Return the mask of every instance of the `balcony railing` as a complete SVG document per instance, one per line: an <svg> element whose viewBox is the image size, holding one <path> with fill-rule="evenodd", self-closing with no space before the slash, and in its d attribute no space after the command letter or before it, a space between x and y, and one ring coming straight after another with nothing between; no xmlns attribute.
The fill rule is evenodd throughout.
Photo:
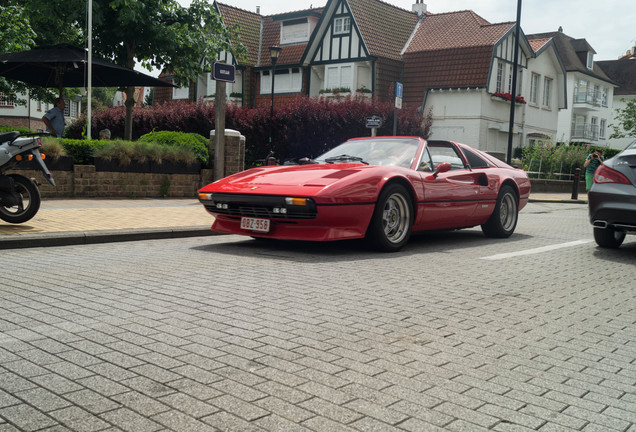
<svg viewBox="0 0 636 432"><path fill-rule="evenodd" d="M581 92L575 91L573 103L577 104L586 104L597 107L607 107L607 99L604 100L600 92L590 89L590 90Z"/></svg>
<svg viewBox="0 0 636 432"><path fill-rule="evenodd" d="M599 125L595 124L586 123L580 124L572 125L571 138L574 139L578 139L599 140Z"/></svg>

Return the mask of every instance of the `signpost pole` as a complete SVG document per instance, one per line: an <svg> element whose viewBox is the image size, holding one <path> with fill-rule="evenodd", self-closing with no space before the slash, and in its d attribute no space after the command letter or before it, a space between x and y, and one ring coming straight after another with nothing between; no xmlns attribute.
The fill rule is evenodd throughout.
<svg viewBox="0 0 636 432"><path fill-rule="evenodd" d="M213 77L216 81L215 108L215 123L214 156L214 179L217 180L225 177L225 125L226 103L226 82L235 82L235 66L216 62L213 66Z"/></svg>
<svg viewBox="0 0 636 432"><path fill-rule="evenodd" d="M218 180L224 177L225 157L225 116L226 94L226 83L217 79L216 84L215 109L215 138L214 169L214 179Z"/></svg>
<svg viewBox="0 0 636 432"><path fill-rule="evenodd" d="M394 117L393 130L393 136L397 136L398 109L402 109L403 86L403 84L399 82L396 82L395 92L396 90L395 99Z"/></svg>

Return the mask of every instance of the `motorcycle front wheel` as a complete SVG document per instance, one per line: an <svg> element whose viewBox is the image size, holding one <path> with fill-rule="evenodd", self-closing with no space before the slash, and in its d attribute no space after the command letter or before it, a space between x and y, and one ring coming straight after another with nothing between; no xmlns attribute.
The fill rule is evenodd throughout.
<svg viewBox="0 0 636 432"><path fill-rule="evenodd" d="M27 177L17 174L10 175L14 181L14 191L18 198L18 205L10 206L0 206L0 219L10 223L23 223L33 218L38 211L41 203L40 193L36 185Z"/></svg>

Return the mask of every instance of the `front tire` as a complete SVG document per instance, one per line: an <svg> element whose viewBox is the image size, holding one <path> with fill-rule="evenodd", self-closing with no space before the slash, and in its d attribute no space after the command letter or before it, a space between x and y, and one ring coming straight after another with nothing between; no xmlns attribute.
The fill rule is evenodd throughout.
<svg viewBox="0 0 636 432"><path fill-rule="evenodd" d="M11 176L14 181L14 191L18 198L18 204L10 207L0 206L0 219L10 223L23 223L33 218L38 211L41 203L40 193L36 185L29 178L16 174L12 174Z"/></svg>
<svg viewBox="0 0 636 432"><path fill-rule="evenodd" d="M409 240L414 219L413 214L413 207L410 195L405 187L399 184L391 184L384 188L380 194L369 228L367 232L367 237L373 247L377 250L387 252L395 252L400 250Z"/></svg>
<svg viewBox="0 0 636 432"><path fill-rule="evenodd" d="M626 236L625 232L610 227L604 228L600 228L594 227L594 237L596 242L598 246L605 248L610 248L615 249L620 247L624 240Z"/></svg>
<svg viewBox="0 0 636 432"><path fill-rule="evenodd" d="M493 213L486 223L481 226L483 232L487 237L496 238L506 238L512 235L516 227L518 216L518 198L512 186L504 185L500 190Z"/></svg>

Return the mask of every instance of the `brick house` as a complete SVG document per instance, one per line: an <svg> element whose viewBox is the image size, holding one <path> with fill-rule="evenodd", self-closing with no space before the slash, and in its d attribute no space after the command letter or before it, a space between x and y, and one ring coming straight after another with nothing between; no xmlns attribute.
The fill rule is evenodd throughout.
<svg viewBox="0 0 636 432"><path fill-rule="evenodd" d="M241 26L241 42L248 47L248 59L242 62L225 53L219 54L219 60L235 65L237 69L237 82L230 87L242 94L241 103L250 106L262 106L271 104L271 77L272 65L268 47L278 46L282 49L276 65L276 76L274 80L274 103L279 104L301 95L329 97L334 89L342 95L359 90L366 95L372 94L383 100L389 99L395 82L400 80L403 64L401 53L419 19L417 12L408 11L378 0L329 0L325 7L267 16L260 15L216 2L215 7L227 25L237 24ZM197 100L205 95L203 90L213 88L214 82L209 77L201 78L186 89L172 89L173 95L158 94L157 100ZM169 74L164 74L164 78L170 78Z"/></svg>

